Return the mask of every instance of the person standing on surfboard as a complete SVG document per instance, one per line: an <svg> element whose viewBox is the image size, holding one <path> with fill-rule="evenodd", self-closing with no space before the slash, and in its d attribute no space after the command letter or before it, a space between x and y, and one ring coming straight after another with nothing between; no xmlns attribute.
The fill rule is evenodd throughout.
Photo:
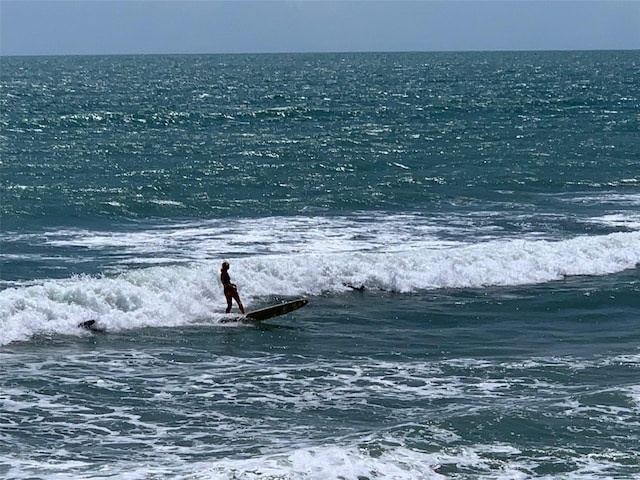
<svg viewBox="0 0 640 480"><path fill-rule="evenodd" d="M232 300L236 299L235 300L242 314L245 314L245 311L237 290L237 286L231 282L230 276L228 272L229 266L229 262L225 261L222 263L220 279L224 289L224 294L227 300L227 304L226 313L230 313L232 306Z"/></svg>

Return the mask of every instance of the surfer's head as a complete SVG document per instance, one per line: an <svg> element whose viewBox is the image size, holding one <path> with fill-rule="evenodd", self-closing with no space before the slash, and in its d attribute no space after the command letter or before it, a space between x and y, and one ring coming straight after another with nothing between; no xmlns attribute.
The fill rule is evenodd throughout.
<svg viewBox="0 0 640 480"><path fill-rule="evenodd" d="M229 268L229 262L227 261L223 261L222 264L221 268L224 272L224 270L228 270Z"/></svg>

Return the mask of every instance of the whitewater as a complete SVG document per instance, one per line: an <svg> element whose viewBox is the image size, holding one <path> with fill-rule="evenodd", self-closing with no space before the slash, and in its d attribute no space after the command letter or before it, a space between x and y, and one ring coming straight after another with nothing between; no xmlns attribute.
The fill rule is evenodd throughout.
<svg viewBox="0 0 640 480"><path fill-rule="evenodd" d="M117 331L148 327L169 327L224 319L218 278L221 261L229 259L233 264L234 276L248 305L264 304L267 297L284 299L305 296L335 295L353 289L406 293L427 292L433 290L529 285L558 281L571 276L600 276L637 268L640 264L640 231L594 236L580 236L564 240L539 238L534 233L523 238L497 238L491 231L485 232L482 241L453 240L454 232L447 228L448 241L441 239L440 227L416 215L363 216L355 219L295 218L272 218L242 221L243 231L230 230L214 222L181 224L156 230L126 234L83 231L60 231L46 237L46 245L71 249L89 249L93 257L111 256L110 274L74 276L68 279L41 280L35 285L14 286L0 291L1 344L28 340L35 335L81 335L76 325L86 320L99 319L102 327Z"/></svg>

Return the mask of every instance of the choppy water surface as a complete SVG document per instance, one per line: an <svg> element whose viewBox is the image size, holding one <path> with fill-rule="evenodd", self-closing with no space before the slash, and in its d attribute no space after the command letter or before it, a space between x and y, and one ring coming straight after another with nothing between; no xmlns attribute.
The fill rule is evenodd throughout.
<svg viewBox="0 0 640 480"><path fill-rule="evenodd" d="M0 153L2 189L0 247L0 475L4 478L428 479L453 478L631 478L640 474L639 285L640 233L639 54L632 52L575 52L2 58L0 73ZM229 322L218 278L221 260L231 261L231 274L248 309L302 296L310 299L308 307L258 325ZM93 318L106 332L93 334L76 326Z"/></svg>

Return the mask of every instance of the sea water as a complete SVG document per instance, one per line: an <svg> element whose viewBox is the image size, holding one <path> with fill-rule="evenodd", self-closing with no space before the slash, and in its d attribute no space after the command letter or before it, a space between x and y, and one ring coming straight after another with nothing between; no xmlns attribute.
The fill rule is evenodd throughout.
<svg viewBox="0 0 640 480"><path fill-rule="evenodd" d="M2 57L0 75L1 248L0 293L0 477L7 479L400 479L632 478L640 476L640 52L549 52L69 57ZM230 273L248 310L300 297L310 299L306 308L256 325L230 321L219 279L221 261L230 261ZM92 334L76 325L92 318L105 332Z"/></svg>

